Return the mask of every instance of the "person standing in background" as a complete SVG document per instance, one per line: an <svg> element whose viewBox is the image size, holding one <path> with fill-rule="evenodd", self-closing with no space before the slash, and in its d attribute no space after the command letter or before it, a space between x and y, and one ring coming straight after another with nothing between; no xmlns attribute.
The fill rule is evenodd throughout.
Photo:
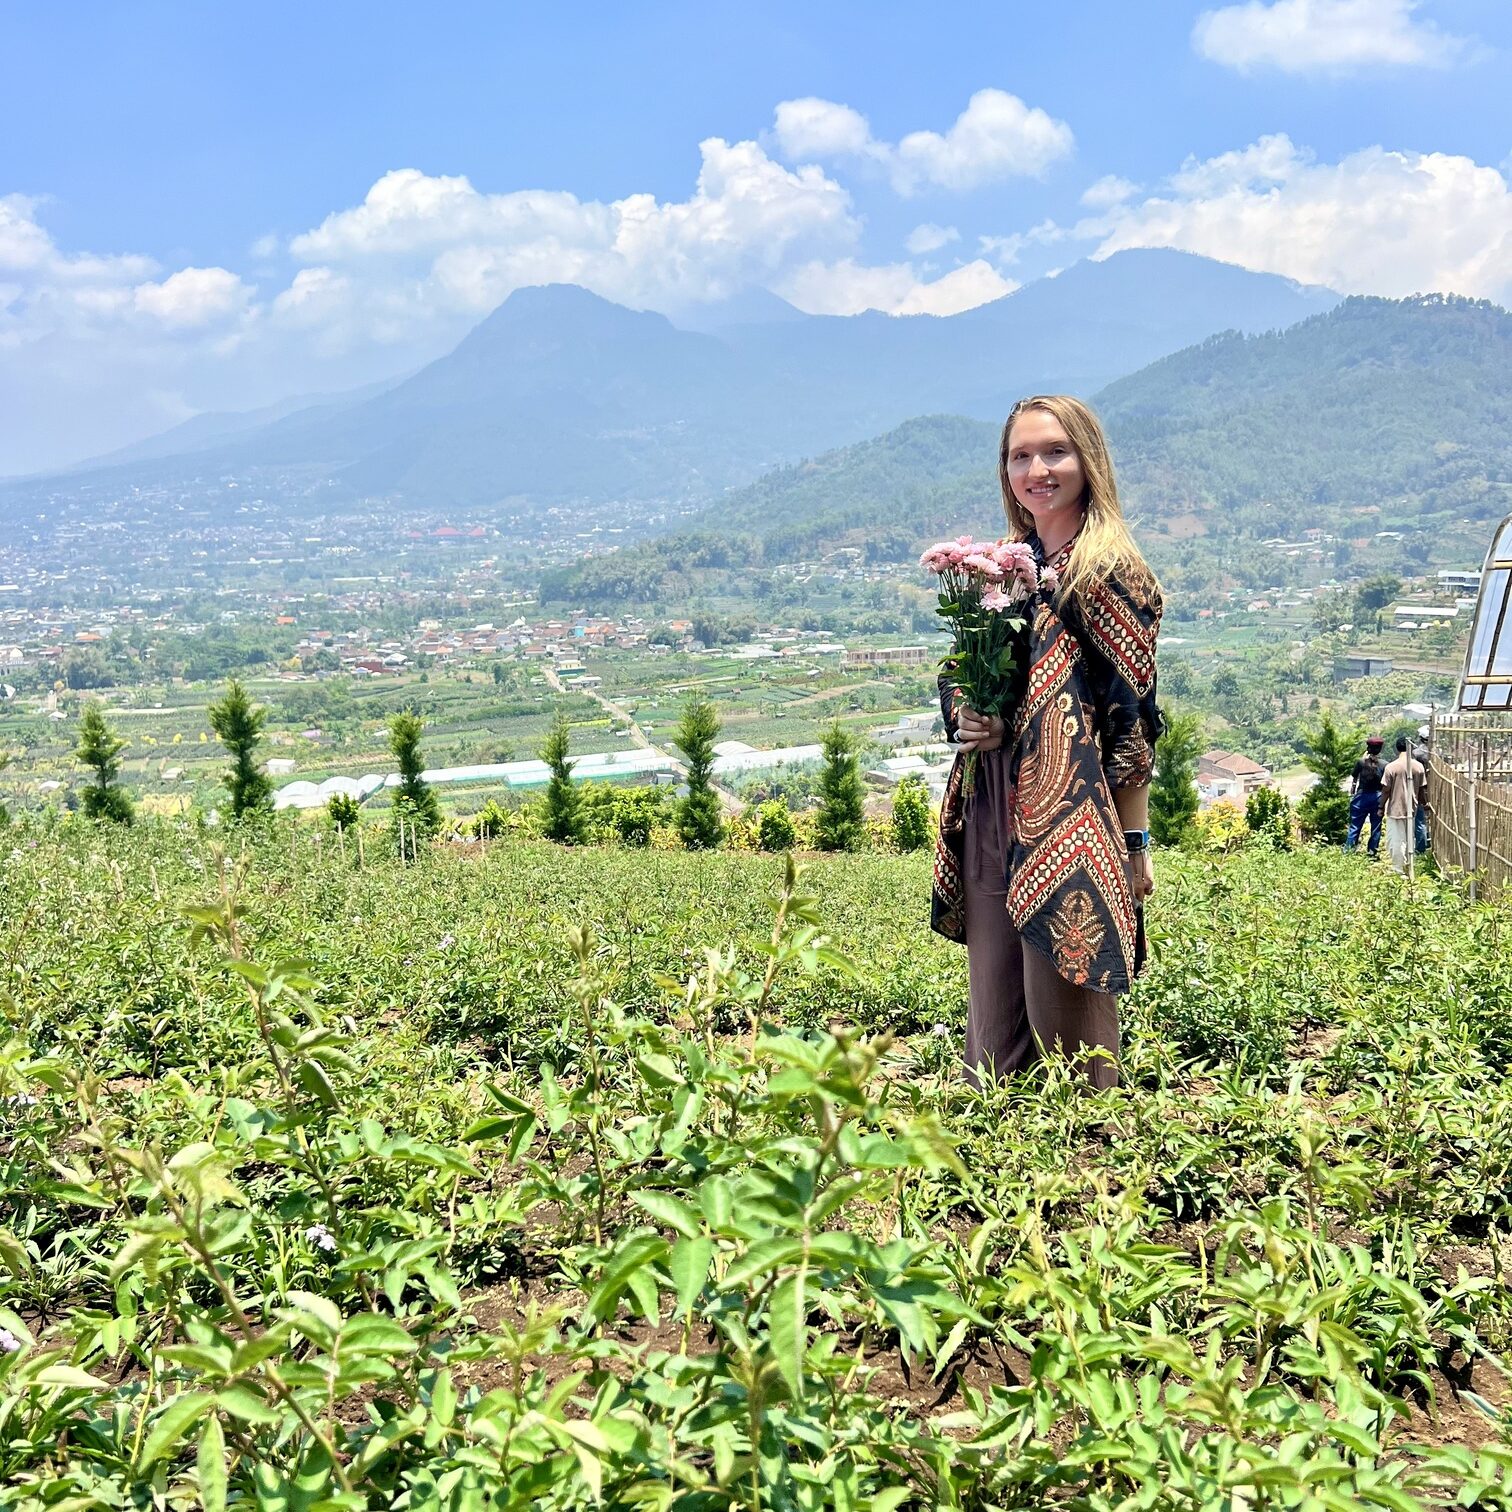
<svg viewBox="0 0 1512 1512"><path fill-rule="evenodd" d="M1386 821L1388 856L1394 869L1400 873L1407 870L1411 854L1415 814L1425 798L1426 776L1423 766L1411 758L1406 736L1398 736L1396 743L1397 757L1386 767L1382 775L1382 795Z"/></svg>
<svg viewBox="0 0 1512 1512"><path fill-rule="evenodd" d="M1355 849L1362 829L1367 819L1371 825L1367 853L1374 858L1379 852L1381 822L1381 797L1383 766L1380 757L1383 744L1383 737L1371 735L1366 741L1367 753L1357 762L1351 777L1349 818L1345 846L1346 852Z"/></svg>
<svg viewBox="0 0 1512 1512"><path fill-rule="evenodd" d="M1428 805L1426 799L1426 775L1430 767L1430 728L1426 724L1419 727L1416 742L1411 751L1412 759L1422 765L1425 775L1424 800L1417 809L1415 819L1415 852L1420 855L1429 849L1430 840L1428 828Z"/></svg>

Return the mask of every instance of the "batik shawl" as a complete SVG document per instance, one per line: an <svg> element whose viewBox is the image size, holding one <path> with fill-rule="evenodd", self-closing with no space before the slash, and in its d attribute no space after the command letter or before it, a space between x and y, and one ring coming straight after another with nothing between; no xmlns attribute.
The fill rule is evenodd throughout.
<svg viewBox="0 0 1512 1512"><path fill-rule="evenodd" d="M1026 695L1008 721L1011 850L1006 875L1008 914L1028 944L1049 957L1064 980L1099 992L1122 993L1143 964L1142 911L1136 909L1128 880L1126 848L1112 790L1148 784L1161 720L1155 701L1155 651L1162 606L1158 588L1104 579L1088 590L1081 602L1069 599L1057 609L1048 593L1035 596L1028 633L1029 672ZM942 803L934 869L931 928L964 944L964 829L968 799L962 795L963 758L956 756ZM948 728L955 726L948 685L942 677L942 703ZM1037 537L1029 537L1038 559L1044 559ZM1070 552L1063 548L1051 565L1061 565Z"/></svg>

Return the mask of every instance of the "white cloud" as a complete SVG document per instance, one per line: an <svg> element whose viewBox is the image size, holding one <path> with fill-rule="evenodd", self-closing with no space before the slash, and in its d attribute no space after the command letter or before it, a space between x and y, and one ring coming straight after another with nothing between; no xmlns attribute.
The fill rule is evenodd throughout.
<svg viewBox="0 0 1512 1512"><path fill-rule="evenodd" d="M933 280L921 279L915 267L906 263L867 267L849 258L830 263L812 261L792 271L778 287L778 292L797 307L811 314L850 315L873 309L896 315L953 315L1011 293L1019 285L1001 276L988 262L978 259Z"/></svg>
<svg viewBox="0 0 1512 1512"><path fill-rule="evenodd" d="M1130 247L1169 246L1347 292L1401 297L1417 292L1442 291L1506 300L1512 295L1512 186L1501 171L1459 155L1390 151L1378 146L1352 153L1335 163L1320 163L1281 134L1237 151L1183 165L1165 191L1139 202L1119 205L1077 227L1078 235L1098 238L1097 257Z"/></svg>
<svg viewBox="0 0 1512 1512"><path fill-rule="evenodd" d="M236 274L219 267L202 268L191 267L176 272L160 282L147 282L137 285L132 292L132 303L136 310L155 317L171 328L200 328L238 315L247 308L253 291Z"/></svg>
<svg viewBox="0 0 1512 1512"><path fill-rule="evenodd" d="M930 223L924 223L914 228L906 239L905 244L906 249L911 255L920 256L937 250L959 239L959 231L954 227L943 227Z"/></svg>
<svg viewBox="0 0 1512 1512"><path fill-rule="evenodd" d="M90 254L64 255L36 218L42 202L35 197L13 194L0 196L0 271L37 284L70 287L114 284L148 277L158 269L151 259L138 256L98 256Z"/></svg>
<svg viewBox="0 0 1512 1512"><path fill-rule="evenodd" d="M1047 219L1025 231L1001 235L979 235L978 246L1000 269L1016 264L1025 247L1050 244L1071 238L1075 232Z"/></svg>
<svg viewBox="0 0 1512 1512"><path fill-rule="evenodd" d="M1298 74L1341 72L1369 66L1447 66L1467 53L1467 42L1417 18L1418 0L1248 0L1201 13L1192 30L1192 45L1202 57L1243 72L1265 67Z"/></svg>
<svg viewBox="0 0 1512 1512"><path fill-rule="evenodd" d="M23 195L0 196L0 271L8 276L4 313L10 325L6 334L14 341L71 331L85 325L144 317L147 328L179 329L203 326L244 312L253 292L236 274L219 267L181 269L156 282L151 276L160 270L152 259L135 255L64 254L37 219L40 201Z"/></svg>
<svg viewBox="0 0 1512 1512"><path fill-rule="evenodd" d="M771 159L756 142L702 142L697 180L686 199L666 201L641 193L603 204L551 189L489 194L461 177L402 169L383 175L364 198L289 240L259 237L248 258L263 266L283 252L300 264L286 287L267 298L225 267L159 268L151 258L63 253L40 220L39 201L15 195L0 198L0 472L49 467L109 448L201 409L251 408L291 392L342 388L419 365L449 349L476 320L524 284L575 282L628 305L673 310L765 285L804 261L847 256L862 230L845 189L814 164L791 168Z"/></svg>
<svg viewBox="0 0 1512 1512"><path fill-rule="evenodd" d="M369 317L374 289L383 291L389 329L400 330L406 306L417 324L445 315L474 317L495 307L516 287L549 282L576 282L618 302L664 309L723 297L747 285L765 283L798 257L851 246L860 234L847 192L815 165L790 169L770 159L758 144L711 138L700 144L701 165L694 193L685 201L663 202L648 194L634 194L610 203L583 201L564 191L481 192L464 176L429 176L415 169L394 170L376 182L360 205L330 215L316 228L291 239L290 252L323 272L275 303L276 314L308 313L317 297L334 318L338 299L348 297Z"/></svg>
<svg viewBox="0 0 1512 1512"><path fill-rule="evenodd" d="M865 116L850 107L815 97L805 97L780 102L775 109L774 135L783 155L793 160L812 161L851 155L865 155L873 146L869 124Z"/></svg>
<svg viewBox="0 0 1512 1512"><path fill-rule="evenodd" d="M989 87L972 95L965 109L944 133L922 130L907 134L895 145L873 137L868 119L850 107L814 97L785 101L776 107L773 137L779 151L793 162L855 158L881 164L899 194L912 195L927 187L962 192L1013 177L1037 177L1074 150L1074 136L1068 125L1005 91Z"/></svg>
<svg viewBox="0 0 1512 1512"><path fill-rule="evenodd" d="M1094 181L1080 196L1081 204L1094 209L1107 208L1125 201L1139 192L1139 185L1117 175L1109 174Z"/></svg>

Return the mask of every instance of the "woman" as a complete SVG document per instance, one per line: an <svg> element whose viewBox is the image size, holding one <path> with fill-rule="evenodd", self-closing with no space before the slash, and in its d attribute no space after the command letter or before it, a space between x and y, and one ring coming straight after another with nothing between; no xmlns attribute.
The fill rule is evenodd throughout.
<svg viewBox="0 0 1512 1512"><path fill-rule="evenodd" d="M963 799L959 757L946 787L936 858L931 927L967 946L970 994L966 1049L967 1079L1017 1072L1054 1047L1074 1057L1097 1087L1116 1086L1119 1031L1117 999L1143 964L1142 904L1154 891L1154 870L1148 847L1148 792L1161 720L1155 704L1155 651L1163 597L1122 516L1111 462L1099 421L1084 404L1068 396L1036 396L1016 403L1003 429L998 471L1011 537L1026 541L1053 575L1032 604L1026 693L1006 724L961 705L942 676L942 708L962 748L979 752L974 794Z"/></svg>

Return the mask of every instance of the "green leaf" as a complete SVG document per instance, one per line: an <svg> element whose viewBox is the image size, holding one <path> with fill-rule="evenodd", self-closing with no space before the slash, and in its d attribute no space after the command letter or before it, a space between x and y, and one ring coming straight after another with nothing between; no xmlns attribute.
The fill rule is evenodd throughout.
<svg viewBox="0 0 1512 1512"><path fill-rule="evenodd" d="M715 1249L714 1241L706 1237L691 1237L678 1242L673 1248L668 1265L668 1270L676 1290L676 1309L679 1316L689 1315L707 1280Z"/></svg>
<svg viewBox="0 0 1512 1512"><path fill-rule="evenodd" d="M960 1318L954 1325L936 1353L931 1379L937 1380L964 1340L970 1321L966 1318Z"/></svg>
<svg viewBox="0 0 1512 1512"><path fill-rule="evenodd" d="M653 1085L664 1089L682 1084L684 1079L674 1063L668 1056L658 1053L647 1053L636 1058L636 1064L645 1079Z"/></svg>
<svg viewBox="0 0 1512 1512"><path fill-rule="evenodd" d="M24 1245L8 1231L0 1230L0 1260L15 1278L20 1278L31 1269L31 1258Z"/></svg>
<svg viewBox="0 0 1512 1512"><path fill-rule="evenodd" d="M216 1399L221 1408L239 1420L262 1426L270 1425L279 1422L279 1414L259 1393L246 1383L238 1383L220 1390Z"/></svg>
<svg viewBox="0 0 1512 1512"><path fill-rule="evenodd" d="M634 1297L642 1314L654 1327L660 1323L660 1292L655 1278L648 1267L642 1267L630 1273L626 1281L627 1288Z"/></svg>
<svg viewBox="0 0 1512 1512"><path fill-rule="evenodd" d="M641 1190L630 1193L631 1200L660 1222L686 1238L696 1237L700 1232L699 1216L688 1203L670 1194L654 1190Z"/></svg>
<svg viewBox="0 0 1512 1512"><path fill-rule="evenodd" d="M433 1416L441 1424L449 1426L454 1420L458 1400L451 1370L444 1369L438 1372L430 1393L430 1409Z"/></svg>
<svg viewBox="0 0 1512 1512"><path fill-rule="evenodd" d="M668 1251L667 1242L658 1235L642 1232L632 1236L623 1243L604 1268L599 1284L590 1297L587 1315L591 1320L602 1321L612 1316L621 1293L629 1283L630 1276L645 1265L662 1262Z"/></svg>
<svg viewBox="0 0 1512 1512"><path fill-rule="evenodd" d="M172 1455L190 1427L214 1407L214 1397L207 1393L197 1392L179 1395L170 1400L156 1419L142 1449L139 1464L142 1468L150 1467L160 1459Z"/></svg>
<svg viewBox="0 0 1512 1512"><path fill-rule="evenodd" d="M109 1390L108 1383L76 1367L65 1365L50 1365L39 1370L34 1379L36 1385L97 1391Z"/></svg>
<svg viewBox="0 0 1512 1512"><path fill-rule="evenodd" d="M198 1488L203 1512L225 1512L228 1479L224 1435L218 1415L212 1413L207 1421L199 1442L196 1460Z"/></svg>
<svg viewBox="0 0 1512 1512"><path fill-rule="evenodd" d="M715 1175L706 1179L699 1188L699 1207L711 1227L717 1231L724 1231L728 1226L733 1210L733 1199L730 1184L724 1177Z"/></svg>
<svg viewBox="0 0 1512 1512"><path fill-rule="evenodd" d="M768 1321L770 1342L774 1361L796 1400L802 1401L804 1380L803 1363L807 1347L806 1304L807 1265L801 1266L777 1284L771 1297Z"/></svg>
<svg viewBox="0 0 1512 1512"><path fill-rule="evenodd" d="M304 1090L328 1108L335 1109L339 1107L339 1099L323 1067L316 1061L307 1059L299 1062L297 1069L297 1077Z"/></svg>
<svg viewBox="0 0 1512 1512"><path fill-rule="evenodd" d="M740 1287L759 1276L772 1273L783 1265L804 1258L805 1248L803 1241L778 1237L757 1243L729 1267L725 1275L725 1284L733 1288Z"/></svg>
<svg viewBox="0 0 1512 1512"><path fill-rule="evenodd" d="M349 1318L342 1328L340 1336L340 1349L355 1353L385 1355L413 1353L418 1347L416 1341L401 1325L391 1318L377 1313L363 1313Z"/></svg>

